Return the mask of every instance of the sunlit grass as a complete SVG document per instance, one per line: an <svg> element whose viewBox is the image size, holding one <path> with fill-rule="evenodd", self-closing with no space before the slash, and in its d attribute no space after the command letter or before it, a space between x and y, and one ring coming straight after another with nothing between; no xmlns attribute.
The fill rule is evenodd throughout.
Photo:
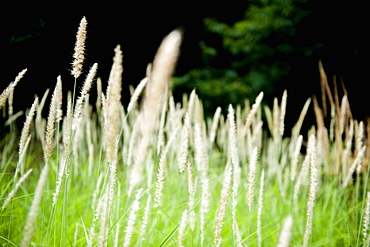
<svg viewBox="0 0 370 247"><path fill-rule="evenodd" d="M45 134L47 121L41 117L41 111L47 111L41 99L36 116L30 127L30 140L24 160L20 159L18 143L21 139L20 132L11 120L9 125L4 125L0 147L0 207L24 174L32 168L30 175L22 182L12 198L0 213L0 243L5 246L19 246L25 238L25 230L41 172L47 161L49 169L41 194L36 220L32 226L31 242L23 246L175 246L179 245L190 246L258 246L259 240L257 232L261 173L263 168L265 174L261 215L261 246L302 246L306 230L308 197L312 184L311 172L315 167L318 171L316 193L310 200L314 202L312 217L312 232L309 236L308 246L367 246L369 239L364 239L364 232L368 232L368 226L364 225L365 207L368 179L368 152L361 154L360 149L367 146L367 127L350 118L348 103L344 100L341 105L331 102L330 108L337 109L331 117L333 125L325 127L319 123L324 118L319 105L314 105L318 124L307 133L302 133L300 129L306 113L298 120L291 137L284 137L285 104L293 104L285 93L281 99L276 99L273 107L261 106L262 93L253 106L248 101L245 107L229 106L228 115L216 115L214 123L204 116L201 99L193 92L190 96L184 95L183 102L175 102L168 88L168 81L154 81L159 78L166 79L172 73L159 65L167 64L166 57L155 58L153 70L148 70L147 83L141 97L142 87L133 94L128 115L115 94L108 90L102 94L98 91L98 102L90 103L88 96L83 104L79 123L72 129L72 121L68 121L67 106L62 105L63 119L51 121L54 132L51 137ZM157 56L173 56L166 49L177 49L177 41L167 40ZM293 227L282 233L284 220L292 215ZM45 159L47 138L52 138L50 158ZM303 146L298 154L294 153L300 133L303 139ZM225 178L227 169L232 167L230 189ZM252 159L256 159L256 174L250 175L250 167ZM108 81L109 87L113 87L111 83L121 83L117 74ZM163 174L159 175L161 155L166 158L163 168ZM216 220L222 207L226 210L221 221ZM352 163L359 160L353 174L349 173ZM112 74L119 63L117 49ZM195 229L191 230L191 216L195 213ZM179 164L184 158L187 166L183 171ZM292 168L293 160L298 160L295 175ZM307 148L310 136L314 141L311 149ZM56 194L57 181L61 181L59 194ZM194 184L195 192L188 187L190 180ZM74 102L76 96L68 96L68 102ZM345 181L348 176L355 178L346 185ZM155 194L161 181L164 188ZM115 106L116 116L108 112ZM241 181L233 186L238 175ZM267 123L262 118L263 112L267 117ZM166 84L159 87L152 82ZM221 229L218 237L214 229ZM253 150L257 150L258 156L253 156ZM237 225L233 227L233 214ZM192 180L187 176L191 170ZM67 166L61 171L62 164Z"/></svg>

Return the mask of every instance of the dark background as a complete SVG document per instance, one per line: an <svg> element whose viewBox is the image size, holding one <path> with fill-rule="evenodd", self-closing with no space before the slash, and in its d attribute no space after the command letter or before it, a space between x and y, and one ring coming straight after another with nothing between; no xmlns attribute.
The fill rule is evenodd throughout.
<svg viewBox="0 0 370 247"><path fill-rule="evenodd" d="M43 6L13 6L3 7L0 16L1 31L0 42L0 57L2 65L0 71L0 92L10 83L21 70L28 67L28 72L18 85L14 96L15 112L31 107L35 94L41 97L47 88L53 89L58 75L62 76L63 88L64 92L73 88L74 78L70 73L75 37L81 17L86 16L88 23L87 30L85 72L78 80L78 87L81 87L86 74L93 63L98 62L98 75L102 78L104 90L108 78L115 46L120 43L124 56L124 66L122 99L125 104L130 100L128 85L135 85L144 77L147 64L152 61L156 51L163 37L176 28L181 28L184 33L181 55L175 75L183 75L188 71L202 65L202 60L199 42L204 33L202 19L206 17L215 17L224 21L238 20L242 17L247 5L247 1L228 1L223 4L202 2L202 4L189 1L169 4L139 2L135 3L123 3L119 6L104 7L97 5L62 7L57 5L53 7ZM328 1L324 4L317 1L308 1L307 6L312 12L302 20L297 35L301 35L300 42L313 43L318 42L324 45L313 56L294 61L290 74L282 81L274 85L273 93L265 96L270 103L275 95L280 98L284 89L288 89L288 122L291 111L292 121L296 121L299 113L306 99L314 94L320 95L320 87L317 63L320 58L323 62L331 84L334 76L344 83L349 93L349 99L355 118L364 119L369 111L368 81L369 59L368 16L365 5L358 2Z"/></svg>
<svg viewBox="0 0 370 247"><path fill-rule="evenodd" d="M120 7L105 9L98 6L88 6L70 9L65 11L57 8L35 11L17 12L17 8L4 8L1 17L0 55L2 62L0 73L0 89L4 89L15 77L22 70L27 67L28 71L15 90L15 110L24 109L33 103L34 94L42 96L46 88L54 88L57 76L61 74L64 91L73 88L74 78L70 74L75 37L81 17L86 16L88 23L84 69L85 75L93 63L98 62L98 74L106 85L116 45L120 44L124 54L123 95L123 101L127 102L129 96L128 85L136 85L145 75L147 64L153 60L156 50L164 36L176 28L183 28L184 35L183 49L177 72L182 74L201 61L197 41L200 31L202 17L211 14L215 15L222 9L198 8L190 4L176 6L142 3L124 4ZM79 85L83 84L84 74L79 79Z"/></svg>

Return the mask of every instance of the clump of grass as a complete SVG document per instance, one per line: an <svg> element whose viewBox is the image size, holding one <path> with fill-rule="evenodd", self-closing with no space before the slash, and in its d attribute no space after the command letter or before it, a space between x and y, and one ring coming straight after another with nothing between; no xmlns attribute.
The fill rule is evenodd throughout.
<svg viewBox="0 0 370 247"><path fill-rule="evenodd" d="M300 131L312 99L308 99L290 137L284 137L286 108L289 103L286 90L280 101L275 99L272 108L263 104L261 92L251 107L229 106L226 117L218 107L212 120L204 117L202 103L195 90L189 95L184 95L182 102L175 102L170 92L169 83L177 61L182 33L174 31L164 38L152 65L148 67L145 78L133 92L128 108L121 105L122 75L122 50L117 46L107 90L103 93L101 79L97 78L98 97L95 112L90 104L89 95L97 69L96 63L87 75L80 95L76 100L74 93L67 92L67 111L63 114L62 98L64 94L59 76L53 93L48 118L43 120L41 113L48 94L36 99L28 112L22 134L12 128L0 141L1 158L0 189L0 244L12 246L177 246L299 246L367 246L370 238L368 233L369 213L368 171L370 154L368 138L370 131L369 122L358 122L352 118L347 96L340 97L336 89L333 96L322 67L319 67L324 98L323 107L313 98L313 109L318 123L306 133ZM71 80L77 84L82 72L87 20L83 17L78 31ZM0 107L12 122L10 91L16 85L12 82L0 95ZM325 126L325 118L330 118L330 127ZM266 114L266 123L261 117Z"/></svg>

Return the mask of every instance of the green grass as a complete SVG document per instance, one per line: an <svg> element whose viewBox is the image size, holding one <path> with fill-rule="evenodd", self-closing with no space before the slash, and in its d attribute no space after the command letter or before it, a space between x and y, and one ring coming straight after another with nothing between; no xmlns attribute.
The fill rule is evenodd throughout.
<svg viewBox="0 0 370 247"><path fill-rule="evenodd" d="M258 106L250 128L244 133L244 125L251 108L248 103L244 109L235 105L235 129L230 128L229 116L221 116L217 121L216 137L214 142L210 141L212 119L204 118L201 100L194 94L176 106L171 96L166 100L167 110L157 113L163 116L164 124L155 128L145 156L140 145L143 138L140 132L144 104L140 104L127 115L121 107L119 119L117 170L112 172L110 165L106 160L105 125L104 108L93 109L86 101L79 126L71 135L71 158L68 164L69 177L64 174L56 204L52 206L59 171L66 149L63 140L66 127L65 119L55 125L53 152L49 162L50 168L42 195L31 241L31 246L85 246L92 245L123 246L127 236L126 228L130 219L134 219L130 246L178 246L182 213L187 210L187 220L195 212L195 230L191 230L189 221L185 225L182 245L187 246L214 246L216 220L220 204L226 165L233 164L236 155L241 169L235 214L242 242L238 243L232 217L234 169L228 195L225 199L227 203L221 234L222 241L221 246L258 246L257 222L259 190L261 170L265 172L261 229L262 246L277 246L284 221L289 214L294 218L291 230L290 246L302 246L307 222L307 204L310 188L310 165L318 169L318 181L312 220L312 233L309 240L309 246L364 246L363 227L368 179L368 154L362 157L362 168L356 180L351 180L347 187L342 184L348 173L349 167L355 159L359 149L351 137L349 118L345 119L343 133L331 142L323 127L313 127L309 133L302 133L305 147L311 134L317 137L315 159L303 173L296 203L293 197L298 175L302 168L307 154L302 150L298 157L297 176L291 181L292 163L299 130L293 131L292 137L283 137L278 133L283 122L282 106L275 105L274 109L265 108L266 114L270 114L269 126L261 125L262 107ZM24 167L18 176L14 177L19 157L18 148L20 133L15 127L4 126L0 147L0 205L15 187L21 175L32 168L32 173L21 185L0 215L0 243L4 246L19 246L24 237L27 218L41 171L45 164L43 157L42 134L46 129L40 116L34 123L30 133L31 139L24 161ZM189 203L188 176L189 170L180 173L178 166L184 128L188 128L189 134L186 159L191 163L195 192L193 204ZM247 203L249 170L252 151L256 146L259 150L254 191L254 200L250 209ZM162 204L159 208L153 208L155 195L160 155L164 150L167 159L164 168ZM205 178L209 180L208 199L208 210L203 214L204 226L201 220L206 198L203 193L206 188L203 183ZM139 172L139 179L129 195L131 175L135 165ZM342 159L347 138L351 138L352 146L346 160ZM339 131L341 112L337 112L333 119L336 123L332 131ZM109 186L115 178L116 182L112 188L112 200L105 200ZM190 126L184 126L185 112L190 112ZM356 127L353 139L360 138L358 123L354 121ZM230 143L230 134L235 130L235 144ZM134 207L135 198L139 189L138 208ZM235 155L230 145L237 145ZM163 132L163 145L157 145L160 140ZM144 155L141 163L134 162ZM204 231L202 243L201 227ZM362 143L366 144L366 134Z"/></svg>

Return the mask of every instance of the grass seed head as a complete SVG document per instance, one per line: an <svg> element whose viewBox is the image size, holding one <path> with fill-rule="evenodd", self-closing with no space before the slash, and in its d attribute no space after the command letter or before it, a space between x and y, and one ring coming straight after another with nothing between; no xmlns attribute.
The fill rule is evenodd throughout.
<svg viewBox="0 0 370 247"><path fill-rule="evenodd" d="M82 89L81 94L77 100L74 112L73 124L72 127L73 131L75 131L80 121L80 117L85 99L87 98L87 95L90 90L97 71L98 64L96 62L91 68L87 76Z"/></svg>
<svg viewBox="0 0 370 247"><path fill-rule="evenodd" d="M310 156L310 185L307 203L307 215L306 228L304 236L303 246L308 246L309 244L309 240L312 232L313 216L316 197L316 195L318 187L318 170L316 166L316 140L315 135L311 135L309 141L309 151L308 155Z"/></svg>
<svg viewBox="0 0 370 247"><path fill-rule="evenodd" d="M225 173L223 182L222 186L221 195L219 206L217 213L215 226L213 243L218 246L222 243L222 239L221 235L224 222L225 214L226 216L227 203L232 179L233 169L232 165L228 164L227 164L225 169Z"/></svg>
<svg viewBox="0 0 370 247"><path fill-rule="evenodd" d="M54 137L55 128L54 128L56 117L57 102L58 96L58 83L53 93L50 105L49 113L47 121L46 132L45 136L44 153L44 158L46 161L50 159L52 152L53 147Z"/></svg>
<svg viewBox="0 0 370 247"><path fill-rule="evenodd" d="M121 99L122 81L122 74L123 70L122 63L123 56L119 44L115 49L115 55L113 59L113 64L108 83L108 85L105 110L106 110L105 129L106 156L108 163L115 161L117 157L116 139L119 133L120 125L120 108L121 104L120 99Z"/></svg>
<svg viewBox="0 0 370 247"><path fill-rule="evenodd" d="M21 133L21 138L19 144L19 154L21 154L25 144L28 137L31 124L38 105L38 97L36 97L27 116L24 126Z"/></svg>
<svg viewBox="0 0 370 247"><path fill-rule="evenodd" d="M277 246L280 247L288 247L290 246L291 234L291 229L293 225L293 217L290 215L285 219L283 227L280 234L278 244Z"/></svg>
<svg viewBox="0 0 370 247"><path fill-rule="evenodd" d="M38 183L37 183L34 196L29 211L23 232L23 237L20 246L23 247L29 246L34 235L36 226L36 220L39 212L39 208L43 193L44 193L44 188L47 181L49 169L49 165L50 164L46 163L43 168L39 177Z"/></svg>
<svg viewBox="0 0 370 247"><path fill-rule="evenodd" d="M73 56L74 60L72 64L72 70L71 74L77 79L81 74L82 72L83 64L85 57L84 58L85 48L86 32L87 22L85 17L84 16L80 22L80 23L76 37L76 41L74 49L74 54Z"/></svg>
<svg viewBox="0 0 370 247"><path fill-rule="evenodd" d="M254 192L255 182L256 170L258 155L258 149L259 148L255 147L252 153L250 160L249 170L248 179L248 188L247 197L248 205L249 209L251 209L254 199Z"/></svg>

